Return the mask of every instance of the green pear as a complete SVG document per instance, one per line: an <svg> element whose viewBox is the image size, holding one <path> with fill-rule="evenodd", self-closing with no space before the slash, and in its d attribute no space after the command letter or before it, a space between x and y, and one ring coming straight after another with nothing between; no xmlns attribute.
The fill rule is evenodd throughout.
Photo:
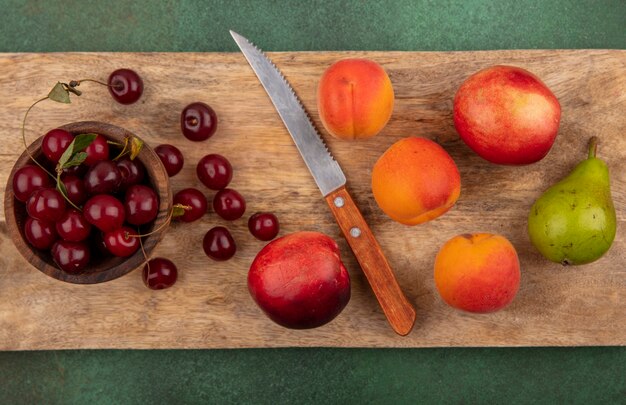
<svg viewBox="0 0 626 405"><path fill-rule="evenodd" d="M589 143L589 154L587 159L579 163L569 175L548 189L534 204L531 209L528 222L528 230L532 243L547 259L566 265L578 265L592 262L600 258L610 248L616 233L616 214L610 191L610 184L608 167L604 161L596 157L597 137L592 137Z"/></svg>

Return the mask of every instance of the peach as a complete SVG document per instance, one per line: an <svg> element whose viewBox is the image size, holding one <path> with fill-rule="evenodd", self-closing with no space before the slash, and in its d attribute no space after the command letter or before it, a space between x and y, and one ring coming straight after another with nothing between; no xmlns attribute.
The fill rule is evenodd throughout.
<svg viewBox="0 0 626 405"><path fill-rule="evenodd" d="M559 128L561 109L557 98L539 78L524 69L510 66L493 66L473 74L461 85L454 99L453 112L454 125L462 140L481 157L493 163L513 165L529 164L542 159L550 150L555 140Z"/></svg>
<svg viewBox="0 0 626 405"><path fill-rule="evenodd" d="M457 200L460 194L460 175L456 164L447 152L438 144L428 139L417 137L408 137L393 144L378 160L375 164L372 173L372 192L377 203L384 212L395 221L408 225L416 225L436 218L448 211Z"/></svg>
<svg viewBox="0 0 626 405"><path fill-rule="evenodd" d="M520 278L520 267L517 253L513 245L504 236L484 233L458 235L446 242L440 250L435 260L434 273L435 284L443 300L452 307L474 313L486 313L499 310L507 306L514 298L519 288Z"/></svg>
<svg viewBox="0 0 626 405"><path fill-rule="evenodd" d="M333 64L323 74L319 83L317 94L317 103L321 121L328 132L337 138L349 140L369 138L379 133L386 125L392 113L394 101L394 94L391 82L384 69L376 62L366 59L344 59Z"/></svg>
<svg viewBox="0 0 626 405"><path fill-rule="evenodd" d="M270 319L282 326L293 329L305 329L319 327L333 320L346 307L351 295L349 274L341 259L339 247L333 239L323 233L302 231L286 235L267 244L257 255L250 267L248 275L248 286L250 294L256 303Z"/></svg>

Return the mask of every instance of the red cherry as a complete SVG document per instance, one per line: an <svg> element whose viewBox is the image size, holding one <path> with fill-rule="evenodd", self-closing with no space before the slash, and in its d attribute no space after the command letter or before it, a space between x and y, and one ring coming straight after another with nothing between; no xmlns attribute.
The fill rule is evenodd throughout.
<svg viewBox="0 0 626 405"><path fill-rule="evenodd" d="M154 290L158 290L168 288L175 284L177 277L177 268L170 260L163 258L154 258L145 265L143 269L143 281L147 287Z"/></svg>
<svg viewBox="0 0 626 405"><path fill-rule="evenodd" d="M91 229L90 223L86 220L81 212L75 209L69 209L61 220L56 223L56 231L61 238L68 241L77 242L83 241L90 235Z"/></svg>
<svg viewBox="0 0 626 405"><path fill-rule="evenodd" d="M256 213L249 218L248 225L249 230L253 236L262 241L268 241L274 239L279 232L279 223L277 217L271 213L263 213Z"/></svg>
<svg viewBox="0 0 626 405"><path fill-rule="evenodd" d="M236 244L229 231L224 227L218 226L209 230L205 235L203 239L203 248L207 256L212 259L218 261L224 261L233 257L236 252Z"/></svg>
<svg viewBox="0 0 626 405"><path fill-rule="evenodd" d="M83 151L87 153L87 156L84 162L85 165L90 166L101 160L107 160L109 157L109 146L105 137L101 135L97 135L93 142Z"/></svg>
<svg viewBox="0 0 626 405"><path fill-rule="evenodd" d="M74 274L81 272L88 264L90 259L90 250L86 243L82 242L73 242L61 240L53 244L51 251L53 259L58 266L63 270L69 273Z"/></svg>
<svg viewBox="0 0 626 405"><path fill-rule="evenodd" d="M163 144L156 147L154 150L162 162L168 174L168 176L172 177L179 173L183 166L184 162L184 158L180 150L172 145L167 144Z"/></svg>
<svg viewBox="0 0 626 405"><path fill-rule="evenodd" d="M213 200L213 207L215 212L222 218L230 221L238 219L244 214L246 207L245 199L236 190L226 188L217 192Z"/></svg>
<svg viewBox="0 0 626 405"><path fill-rule="evenodd" d="M101 194L110 194L117 191L122 181L122 176L115 162L108 160L103 160L97 162L90 167L85 176L84 181L86 190L90 195Z"/></svg>
<svg viewBox="0 0 626 405"><path fill-rule="evenodd" d="M207 212L207 200L203 193L194 188L188 188L180 191L174 196L173 203L176 204L180 204L191 207L191 209L186 211L182 216L175 217L175 219L185 222L192 222L202 217Z"/></svg>
<svg viewBox="0 0 626 405"><path fill-rule="evenodd" d="M233 171L231 164L224 156L217 154L210 154L203 157L198 163L196 169L197 176L205 186L212 190L220 190L226 188L232 179Z"/></svg>
<svg viewBox="0 0 626 405"><path fill-rule="evenodd" d="M61 179L67 191L67 195L70 201L77 206L82 205L87 199L87 192L85 188L85 184L84 180L72 174L66 174L62 175Z"/></svg>
<svg viewBox="0 0 626 405"><path fill-rule="evenodd" d="M217 128L217 116L212 108L207 104L200 102L195 102L185 107L181 114L181 131L186 138L193 141L203 141L211 137L215 132Z"/></svg>
<svg viewBox="0 0 626 405"><path fill-rule="evenodd" d="M136 159L132 160L127 157L123 157L116 162L117 167L122 177L121 188L126 189L132 185L141 183L145 176L145 167L140 161Z"/></svg>
<svg viewBox="0 0 626 405"><path fill-rule="evenodd" d="M112 97L118 102L126 105L134 103L140 98L143 92L143 82L140 76L135 71L128 69L118 69L111 73L108 79L109 90Z"/></svg>
<svg viewBox="0 0 626 405"><path fill-rule="evenodd" d="M99 194L89 199L85 204L83 211L83 215L88 222L104 232L108 232L121 227L125 219L125 214L124 205L117 199L110 195L104 194Z"/></svg>
<svg viewBox="0 0 626 405"><path fill-rule="evenodd" d="M68 131L61 129L53 129L44 136L41 147L44 155L52 162L56 164L62 155L75 137Z"/></svg>
<svg viewBox="0 0 626 405"><path fill-rule="evenodd" d="M108 250L105 244L104 239L104 233L100 231L94 231L92 238L89 242L91 246L95 247L95 252L99 257L106 258L110 257L111 253Z"/></svg>
<svg viewBox="0 0 626 405"><path fill-rule="evenodd" d="M25 165L17 170L14 175L12 184L15 197L18 201L26 202L34 191L44 188L49 188L52 184L50 179L44 170L37 166L33 165Z"/></svg>
<svg viewBox="0 0 626 405"><path fill-rule="evenodd" d="M132 185L126 192L124 204L127 222L134 225L141 225L146 224L154 220L158 213L159 204L157 196L153 189L144 185Z"/></svg>
<svg viewBox="0 0 626 405"><path fill-rule="evenodd" d="M82 165L72 166L63 169L63 175L74 175L74 176L82 178L86 173L88 169L88 166L81 164Z"/></svg>
<svg viewBox="0 0 626 405"><path fill-rule="evenodd" d="M53 223L42 221L28 217L25 223L24 230L24 234L28 242L34 247L38 249L49 249L52 245L58 238L55 228Z"/></svg>
<svg viewBox="0 0 626 405"><path fill-rule="evenodd" d="M26 208L28 215L36 219L49 222L55 222L61 219L65 213L66 205L64 197L55 188L45 188L34 191L26 203Z"/></svg>
<svg viewBox="0 0 626 405"><path fill-rule="evenodd" d="M119 257L127 257L132 255L139 249L140 243L139 238L129 235L135 235L136 231L129 227L124 226L122 227L105 233L103 239L107 250L112 254Z"/></svg>

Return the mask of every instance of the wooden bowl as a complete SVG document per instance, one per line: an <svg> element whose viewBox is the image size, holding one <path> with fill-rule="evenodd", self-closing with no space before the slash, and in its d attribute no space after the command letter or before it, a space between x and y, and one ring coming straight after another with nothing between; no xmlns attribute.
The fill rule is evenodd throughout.
<svg viewBox="0 0 626 405"><path fill-rule="evenodd" d="M26 150L16 162L11 171L5 191L4 206L5 215L8 232L17 249L28 262L45 274L62 281L79 284L93 284L109 281L124 275L143 264L145 259L141 249L131 256L126 258L110 256L90 263L87 269L82 274L69 274L58 268L53 261L51 254L47 251L34 249L25 238L23 229L27 216L24 204L15 199L12 186L15 173L19 168L31 162ZM166 229L165 223L172 207L172 194L167 173L157 154L145 143L137 158L145 166L147 181L157 193L159 200L159 210L156 219L152 225L143 229L141 233L147 233L153 230L161 228L159 231L142 239L145 252L148 256L162 238ZM91 133L100 134L113 141L123 142L124 138L131 135L129 131L113 125L92 121L85 121L68 124L60 127L74 134ZM33 142L28 148L33 157L39 161L42 157L41 145L43 136Z"/></svg>

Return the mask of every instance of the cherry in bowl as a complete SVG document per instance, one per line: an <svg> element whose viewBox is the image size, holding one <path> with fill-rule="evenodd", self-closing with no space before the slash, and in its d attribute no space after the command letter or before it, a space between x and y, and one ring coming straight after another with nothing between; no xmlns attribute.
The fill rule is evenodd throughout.
<svg viewBox="0 0 626 405"><path fill-rule="evenodd" d="M64 240L74 242L79 242L85 240L90 236L91 228L91 224L86 220L81 212L75 209L69 209L60 221L56 222L55 227L57 234Z"/></svg>
<svg viewBox="0 0 626 405"><path fill-rule="evenodd" d="M125 220L125 209L123 204L116 198L107 194L100 194L91 198L86 202L83 210L83 214L86 220L97 228L104 232L111 231L121 227Z"/></svg>
<svg viewBox="0 0 626 405"><path fill-rule="evenodd" d="M128 157L124 157L116 161L116 164L122 178L120 187L123 189L126 189L131 186L140 183L144 180L145 176L145 168L143 164L137 159L132 160Z"/></svg>
<svg viewBox="0 0 626 405"><path fill-rule="evenodd" d="M63 270L71 274L79 273L86 268L89 263L91 255L88 245L84 242L72 242L63 240L59 240L53 245L51 250L52 256L56 264Z"/></svg>
<svg viewBox="0 0 626 405"><path fill-rule="evenodd" d="M124 202L125 216L125 220L132 225L144 225L154 221L158 213L159 203L158 197L152 188L144 185L133 185L127 189Z"/></svg>
<svg viewBox="0 0 626 405"><path fill-rule="evenodd" d="M66 207L66 201L60 192L53 188L43 188L32 193L26 204L26 211L30 217L44 221L55 222L61 219L65 213Z"/></svg>
<svg viewBox="0 0 626 405"><path fill-rule="evenodd" d="M87 166L83 164L76 166L72 166L64 168L62 172L62 176L69 175L73 175L82 179L88 170L88 166Z"/></svg>
<svg viewBox="0 0 626 405"><path fill-rule="evenodd" d="M87 147L84 151L87 155L87 156L84 162L85 165L90 166L96 163L96 162L109 159L109 155L110 149L106 137L100 134L98 134L94 140Z"/></svg>
<svg viewBox="0 0 626 405"><path fill-rule="evenodd" d="M68 199L76 206L80 206L84 204L88 197L87 191L85 187L85 180L73 174L64 174L60 177L66 190Z"/></svg>
<svg viewBox="0 0 626 405"><path fill-rule="evenodd" d="M140 242L135 230L126 226L121 226L123 227L105 233L103 236L103 242L107 251L116 256L121 257L128 257L135 253L140 248Z"/></svg>
<svg viewBox="0 0 626 405"><path fill-rule="evenodd" d="M182 154L179 149L172 145L168 144L164 144L157 146L154 150L162 162L169 176L172 177L180 172L184 164L184 158Z"/></svg>
<svg viewBox="0 0 626 405"><path fill-rule="evenodd" d="M75 137L69 132L65 130L57 128L49 131L44 137L42 141L42 149L43 153L51 162L56 164L69 145L71 144Z"/></svg>
<svg viewBox="0 0 626 405"><path fill-rule="evenodd" d="M12 184L14 194L16 199L21 202L26 202L34 191L44 188L48 188L52 186L51 178L48 175L42 168L31 164L20 167L14 174Z"/></svg>
<svg viewBox="0 0 626 405"><path fill-rule="evenodd" d="M26 221L24 227L24 234L28 242L37 249L49 249L58 238L54 223L39 220L29 217Z"/></svg>
<svg viewBox="0 0 626 405"><path fill-rule="evenodd" d="M122 176L115 162L108 160L103 160L95 163L87 172L84 179L85 189L87 193L92 195L99 194L107 194L116 193L122 182Z"/></svg>

